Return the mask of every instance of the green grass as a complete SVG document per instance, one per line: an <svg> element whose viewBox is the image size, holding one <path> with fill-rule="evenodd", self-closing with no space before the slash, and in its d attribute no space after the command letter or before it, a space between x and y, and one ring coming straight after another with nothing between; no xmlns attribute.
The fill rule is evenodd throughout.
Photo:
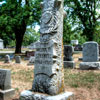
<svg viewBox="0 0 100 100"><path fill-rule="evenodd" d="M91 89L92 88L96 86L98 89L99 91L100 89L100 73L97 73L93 71L78 71L75 73L73 69L73 73L70 69L65 69L65 85L68 86L72 87L73 88L83 87L84 89L84 87L87 88Z"/></svg>

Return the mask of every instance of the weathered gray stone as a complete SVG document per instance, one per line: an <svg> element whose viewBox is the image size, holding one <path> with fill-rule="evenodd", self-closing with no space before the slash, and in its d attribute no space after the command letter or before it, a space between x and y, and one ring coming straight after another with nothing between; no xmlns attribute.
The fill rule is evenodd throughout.
<svg viewBox="0 0 100 100"><path fill-rule="evenodd" d="M5 57L5 63L10 63L10 57L11 56L7 55Z"/></svg>
<svg viewBox="0 0 100 100"><path fill-rule="evenodd" d="M35 57L33 56L31 56L29 60L28 66L29 65L34 65Z"/></svg>
<svg viewBox="0 0 100 100"><path fill-rule="evenodd" d="M95 69L100 69L100 62L81 62L80 65L80 69L82 70Z"/></svg>
<svg viewBox="0 0 100 100"><path fill-rule="evenodd" d="M12 100L13 96L14 96L15 90L13 89L10 89L6 90L0 90L0 100Z"/></svg>
<svg viewBox="0 0 100 100"><path fill-rule="evenodd" d="M74 50L73 46L65 45L64 46L64 63L63 61L64 65L64 68L74 68L75 66L75 62L73 61L73 57L72 57Z"/></svg>
<svg viewBox="0 0 100 100"><path fill-rule="evenodd" d="M100 63L98 62L99 58L99 53L98 46L97 42L91 41L92 42L87 42L83 44L83 62L81 62L79 66L80 66L80 69L84 70L87 69L85 70L90 69L100 69Z"/></svg>
<svg viewBox="0 0 100 100"><path fill-rule="evenodd" d="M87 42L83 44L83 62L96 62L100 59L98 59L99 53L98 45L97 42L91 41L92 42Z"/></svg>
<svg viewBox="0 0 100 100"><path fill-rule="evenodd" d="M15 59L16 64L17 63L21 63L21 57L20 56L16 56Z"/></svg>
<svg viewBox="0 0 100 100"><path fill-rule="evenodd" d="M65 92L58 95L52 96L44 94L37 93L33 93L30 91L25 91L21 93L20 100L75 100L75 98L72 92Z"/></svg>
<svg viewBox="0 0 100 100"><path fill-rule="evenodd" d="M13 98L14 93L14 89L11 89L11 71L7 69L0 69L0 100L11 100L12 96Z"/></svg>
<svg viewBox="0 0 100 100"><path fill-rule="evenodd" d="M61 88L64 86L63 79L64 78L63 75L65 73L62 73L63 67L63 59L62 55L63 51L62 44L63 34L62 36L63 30L63 17L64 19L63 13L64 15L63 8L63 0L43 0L43 2L41 4L42 10L42 14L40 28L40 42L37 42L35 48L36 46L35 61L34 66L35 64L34 73L34 80L32 88L33 91L37 92L46 93L51 95L55 95L59 93L64 91L64 88Z"/></svg>
<svg viewBox="0 0 100 100"><path fill-rule="evenodd" d="M73 47L68 45L64 45L64 61L73 61L73 57L72 57L74 50L74 48Z"/></svg>
<svg viewBox="0 0 100 100"><path fill-rule="evenodd" d="M38 92L35 94L30 92L27 93L29 94L24 96L26 97L24 99L22 95L20 96L20 100L67 100L72 94L69 95L68 93L63 94L59 94L64 92L64 80L63 57L63 42L62 44L63 38L63 19L65 14L64 13L63 4L64 0L43 0L42 4L41 2L42 14L40 26L40 41L36 43L35 61L34 66L35 66L34 71L34 79L32 87L32 91L34 92ZM43 95L41 94L39 95L38 93L44 93ZM50 96L45 96L44 94L46 94Z"/></svg>
<svg viewBox="0 0 100 100"><path fill-rule="evenodd" d="M64 61L64 68L75 68L75 62L73 61Z"/></svg>
<svg viewBox="0 0 100 100"><path fill-rule="evenodd" d="M11 74L10 70L6 69L0 69L0 89L4 90L12 88L11 87Z"/></svg>

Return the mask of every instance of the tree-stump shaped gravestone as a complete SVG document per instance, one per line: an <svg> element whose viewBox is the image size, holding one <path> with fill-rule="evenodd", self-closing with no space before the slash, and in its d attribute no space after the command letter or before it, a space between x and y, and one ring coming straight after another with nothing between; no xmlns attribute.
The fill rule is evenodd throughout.
<svg viewBox="0 0 100 100"><path fill-rule="evenodd" d="M74 68L75 66L75 62L73 60L73 56L72 58L74 50L73 46L68 45L64 45L64 68Z"/></svg>
<svg viewBox="0 0 100 100"><path fill-rule="evenodd" d="M40 42L36 43L35 63L34 75L34 79L31 91L25 91L21 93L20 100L68 100L66 99L74 100L73 95L73 93L67 92L64 91L64 82L63 57L63 21L64 15L63 4L63 0L43 0L42 4L41 2L42 12L41 22L40 33ZM43 93L44 94L39 94L39 93ZM63 94L60 94L61 93ZM46 94L48 95L45 95Z"/></svg>
<svg viewBox="0 0 100 100"><path fill-rule="evenodd" d="M99 51L97 42L91 41L92 42L87 42L83 44L83 62L80 63L80 69L84 69L82 70L87 69L100 69L100 62L98 62L99 60Z"/></svg>
<svg viewBox="0 0 100 100"><path fill-rule="evenodd" d="M7 69L0 69L0 100L11 100L14 94L14 89L11 88L11 71Z"/></svg>

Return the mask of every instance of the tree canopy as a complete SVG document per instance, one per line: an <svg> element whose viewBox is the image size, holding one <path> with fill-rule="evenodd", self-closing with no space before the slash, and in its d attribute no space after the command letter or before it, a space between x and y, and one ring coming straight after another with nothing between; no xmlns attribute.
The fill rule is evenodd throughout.
<svg viewBox="0 0 100 100"><path fill-rule="evenodd" d="M64 1L65 7L65 9L67 13L67 18L69 18L65 20L69 20L70 18L70 22L68 22L74 26L72 27L76 26L76 28L73 28L77 31L76 32L79 30L82 31L82 35L81 33L82 36L86 36L87 40L89 41L93 41L97 30L97 26L100 25L98 19L100 19L100 14L98 14L97 10L99 10L100 8L100 1L98 0L66 0ZM80 34L79 32L76 34Z"/></svg>
<svg viewBox="0 0 100 100"><path fill-rule="evenodd" d="M33 40L34 42L36 36L38 40L38 33L35 32L34 29L31 28L27 30L27 27L30 26L35 26L36 24L40 24L39 20L40 20L41 13L40 2L43 0L24 0L25 1L23 4L23 0L1 0L0 1L4 3L0 5L0 39L1 37L4 41L5 46L9 44L13 44L12 40L14 40L16 45L16 49L15 52L17 53L21 53L21 48L22 44L24 45L28 45L27 43L33 42L32 41L32 36L34 37ZM94 40L100 43L100 38L99 40L100 32L100 15L99 11L100 7L100 1L98 0L64 0L64 8L67 13L67 15L65 19L64 20L64 44L68 44L73 39L78 39L81 44L85 42L86 41L92 41ZM28 34L32 31L33 35ZM24 43L21 42L25 41L24 42Z"/></svg>
<svg viewBox="0 0 100 100"><path fill-rule="evenodd" d="M39 23L40 15L40 10L41 12L39 5L40 1L39 3L39 0L25 0L24 4L23 5L22 0L6 0L6 3L2 4L2 6L0 6L0 31L2 39L6 40L5 39L4 33L5 34L7 35L7 38L14 39L15 37L16 41L16 48L15 53L21 53L21 48L24 35L26 31L26 29L28 25L31 25L35 23Z"/></svg>

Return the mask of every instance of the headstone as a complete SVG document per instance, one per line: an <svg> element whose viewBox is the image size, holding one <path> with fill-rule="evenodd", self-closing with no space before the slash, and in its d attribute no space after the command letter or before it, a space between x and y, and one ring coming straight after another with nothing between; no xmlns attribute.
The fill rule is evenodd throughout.
<svg viewBox="0 0 100 100"><path fill-rule="evenodd" d="M78 45L78 40L71 40L71 44L74 45Z"/></svg>
<svg viewBox="0 0 100 100"><path fill-rule="evenodd" d="M35 57L33 56L31 56L29 60L28 66L29 65L34 65L34 63Z"/></svg>
<svg viewBox="0 0 100 100"><path fill-rule="evenodd" d="M78 46L77 44L74 48L74 51L82 51L83 48L82 47L79 43Z"/></svg>
<svg viewBox="0 0 100 100"><path fill-rule="evenodd" d="M17 63L21 63L21 57L20 56L16 56L15 59L16 64Z"/></svg>
<svg viewBox="0 0 100 100"><path fill-rule="evenodd" d="M98 44L95 42L85 42L87 43L83 44L83 62L96 62L100 59L98 59L99 53Z"/></svg>
<svg viewBox="0 0 100 100"><path fill-rule="evenodd" d="M64 68L74 68L75 66L75 62L73 61L73 57L72 57L74 50L74 48L73 47L68 45L64 45Z"/></svg>
<svg viewBox="0 0 100 100"><path fill-rule="evenodd" d="M3 41L4 40L0 39L0 49L4 49Z"/></svg>
<svg viewBox="0 0 100 100"><path fill-rule="evenodd" d="M35 51L26 51L26 58L25 56L24 60L29 60L30 57L35 55Z"/></svg>
<svg viewBox="0 0 100 100"><path fill-rule="evenodd" d="M100 62L98 62L99 60L99 51L97 42L91 41L92 42L87 42L83 44L83 62L80 63L80 69L100 69Z"/></svg>
<svg viewBox="0 0 100 100"><path fill-rule="evenodd" d="M11 56L7 55L5 57L5 63L10 63L10 57Z"/></svg>
<svg viewBox="0 0 100 100"><path fill-rule="evenodd" d="M26 51L26 55L29 59L30 57L35 55L35 52L33 51Z"/></svg>
<svg viewBox="0 0 100 100"><path fill-rule="evenodd" d="M20 100L65 100L66 99L70 100L74 100L74 98L73 93L65 92L64 89L64 81L63 56L63 42L62 44L63 38L63 23L64 13L63 4L63 0L43 0L43 1L41 4L42 10L42 14L40 28L40 42L36 43L36 44L35 63L33 64L35 65L34 72L34 79L32 87L32 91L29 91L21 93ZM48 95L45 95L46 94Z"/></svg>
<svg viewBox="0 0 100 100"><path fill-rule="evenodd" d="M11 89L11 71L6 69L0 69L0 100L11 100L12 96L13 98L14 93L14 89Z"/></svg>

